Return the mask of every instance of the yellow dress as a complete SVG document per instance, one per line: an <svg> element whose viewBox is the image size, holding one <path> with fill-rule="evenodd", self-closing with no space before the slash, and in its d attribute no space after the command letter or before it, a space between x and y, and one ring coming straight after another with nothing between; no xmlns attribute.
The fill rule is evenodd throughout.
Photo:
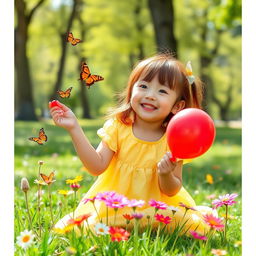
<svg viewBox="0 0 256 256"><path fill-rule="evenodd" d="M158 183L157 164L169 150L166 139L166 135L164 135L157 141L151 142L140 140L133 135L132 126L128 126L123 124L116 119L109 119L97 133L106 144L115 152L114 156L105 172L101 174L83 198L93 198L99 192L114 191L127 197L129 199L145 200L145 204L142 208L137 207L135 212L145 214L139 223L141 228L145 227L148 223L150 215L150 222L155 228L159 223L154 219L155 209L148 205L148 201L152 199L163 202L170 206L173 206L179 209L175 214L170 210L159 210L157 213L172 217L172 222L168 224L169 228L174 228L176 224L181 221L186 222L184 229L195 230L203 232L208 229L202 218L202 213L212 212L210 208L201 207L197 207L194 201L187 191L182 187L180 191L174 196L170 197L161 192ZM126 221L122 214L132 214L133 210L129 207L119 208L116 213L113 209L108 208L108 214L106 204L96 199L95 204L98 214L96 212L91 202L84 203L82 199L75 211L75 217L88 213L93 214L88 219L89 225L93 226L94 224L98 223L100 218L106 224L108 218L108 226L113 225L126 227ZM198 211L188 210L184 217L185 208L179 206L180 202L192 207L196 207ZM57 223L56 227L61 227L73 215L69 214ZM128 228L134 224L132 220Z"/></svg>

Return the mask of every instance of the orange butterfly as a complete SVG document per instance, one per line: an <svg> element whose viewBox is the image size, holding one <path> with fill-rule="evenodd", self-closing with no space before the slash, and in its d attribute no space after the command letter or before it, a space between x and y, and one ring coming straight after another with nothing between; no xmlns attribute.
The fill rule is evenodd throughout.
<svg viewBox="0 0 256 256"><path fill-rule="evenodd" d="M42 173L40 173L40 175L44 182L49 185L54 182L56 181L54 180L53 179L55 174L53 170L48 177L47 175L46 175Z"/></svg>
<svg viewBox="0 0 256 256"><path fill-rule="evenodd" d="M73 87L69 87L66 91L58 90L57 92L61 98L69 98L71 94L71 91Z"/></svg>
<svg viewBox="0 0 256 256"><path fill-rule="evenodd" d="M36 142L40 145L42 145L47 141L47 137L44 131L44 128L41 128L39 132L39 137L30 137L29 140Z"/></svg>
<svg viewBox="0 0 256 256"><path fill-rule="evenodd" d="M73 47L74 46L77 45L77 44L82 42L83 41L77 38L74 38L73 34L71 33L73 32L71 32L66 33L68 34L66 40L66 41L71 43Z"/></svg>
<svg viewBox="0 0 256 256"><path fill-rule="evenodd" d="M88 65L84 62L82 62L81 68L80 79L78 79L86 82L86 87L87 85L90 89L90 86L94 84L94 82L100 81L105 79L104 78L98 75L92 75L90 72Z"/></svg>

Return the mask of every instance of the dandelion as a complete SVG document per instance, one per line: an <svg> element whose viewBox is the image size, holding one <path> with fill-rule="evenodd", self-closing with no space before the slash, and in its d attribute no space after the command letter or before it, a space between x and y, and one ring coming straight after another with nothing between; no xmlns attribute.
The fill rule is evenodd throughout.
<svg viewBox="0 0 256 256"><path fill-rule="evenodd" d="M66 180L66 184L75 184L83 180L83 176L79 175L81 176L77 176L73 179L68 179Z"/></svg>
<svg viewBox="0 0 256 256"><path fill-rule="evenodd" d="M213 184L214 182L213 176L211 174L207 174L206 177L206 182L210 184Z"/></svg>
<svg viewBox="0 0 256 256"><path fill-rule="evenodd" d="M22 178L21 181L21 190L26 193L30 188L28 180L26 178Z"/></svg>
<svg viewBox="0 0 256 256"><path fill-rule="evenodd" d="M131 234L127 231L125 229L111 226L109 229L109 233L111 237L111 240L114 241L121 242L119 241L124 241L128 240L128 239L130 235Z"/></svg>
<svg viewBox="0 0 256 256"><path fill-rule="evenodd" d="M153 199L151 199L148 203L150 206L155 208L155 213L160 209L164 210L167 209L168 205L166 203L159 201L157 201Z"/></svg>
<svg viewBox="0 0 256 256"><path fill-rule="evenodd" d="M206 241L207 239L207 237L199 234L198 232L194 231L190 231L191 236L196 239L201 240L202 240Z"/></svg>
<svg viewBox="0 0 256 256"><path fill-rule="evenodd" d="M219 249L212 249L211 252L213 255L220 256L228 254L227 253L227 251Z"/></svg>
<svg viewBox="0 0 256 256"><path fill-rule="evenodd" d="M223 224L221 219L217 217L216 217L212 214L207 214L203 216L204 218L205 223L209 225L212 229L218 230L222 230L224 228L224 224Z"/></svg>
<svg viewBox="0 0 256 256"><path fill-rule="evenodd" d="M212 203L215 207L216 208L223 206L223 205L230 206L236 203L237 202L233 200L239 195L235 193L232 194L226 194L222 196L219 196L219 198L214 200Z"/></svg>
<svg viewBox="0 0 256 256"><path fill-rule="evenodd" d="M171 222L172 218L168 216L165 216L160 214L156 214L155 217L156 220L167 225L168 224Z"/></svg>
<svg viewBox="0 0 256 256"><path fill-rule="evenodd" d="M27 249L29 247L33 244L33 240L35 236L33 235L32 231L24 230L24 231L20 233L20 234L17 238L17 244L24 249Z"/></svg>
<svg viewBox="0 0 256 256"><path fill-rule="evenodd" d="M109 234L109 227L106 225L102 223L99 223L95 225L95 230L96 234L101 235L105 235Z"/></svg>

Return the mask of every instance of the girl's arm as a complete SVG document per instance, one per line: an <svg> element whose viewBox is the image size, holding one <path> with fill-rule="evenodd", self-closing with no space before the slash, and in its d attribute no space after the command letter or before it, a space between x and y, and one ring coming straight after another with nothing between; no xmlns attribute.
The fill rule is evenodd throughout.
<svg viewBox="0 0 256 256"><path fill-rule="evenodd" d="M158 164L158 174L159 186L161 191L168 196L173 196L177 194L181 188L182 186L182 170L183 162L181 161L175 162L171 162L170 159L171 156L170 153L166 153L164 157L162 159Z"/></svg>
<svg viewBox="0 0 256 256"><path fill-rule="evenodd" d="M97 176L104 172L105 170L108 166L114 154L114 151L113 151L108 147L106 143L102 141L99 145L96 150L94 148L90 143L86 136L85 136L83 131L81 127L77 124L73 129L69 130L69 133L71 137L76 151L80 159L87 170L93 175Z"/></svg>
<svg viewBox="0 0 256 256"><path fill-rule="evenodd" d="M65 128L69 133L71 137L76 151L79 157L83 164L89 172L93 175L97 176L101 174L106 169L110 162L115 152L108 148L107 143L101 142L96 150L94 148L90 143L79 124L77 119L74 114L71 110L63 104L57 101L57 106L50 108L50 112L56 125Z"/></svg>

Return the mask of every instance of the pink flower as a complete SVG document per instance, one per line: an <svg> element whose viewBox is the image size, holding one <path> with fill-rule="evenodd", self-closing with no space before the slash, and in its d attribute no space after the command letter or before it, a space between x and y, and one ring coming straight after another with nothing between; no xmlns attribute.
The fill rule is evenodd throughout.
<svg viewBox="0 0 256 256"><path fill-rule="evenodd" d="M196 211L196 209L181 202L179 202L179 206L183 207L187 210L191 210Z"/></svg>
<svg viewBox="0 0 256 256"><path fill-rule="evenodd" d="M105 201L110 198L114 196L116 193L117 192L111 191L108 191L104 192L100 192L96 195L96 199L97 199L101 201Z"/></svg>
<svg viewBox="0 0 256 256"><path fill-rule="evenodd" d="M80 184L76 183L72 183L74 184L70 184L70 188L74 191L76 191L81 187Z"/></svg>
<svg viewBox="0 0 256 256"><path fill-rule="evenodd" d="M222 230L224 228L224 224L223 224L221 219L217 217L216 217L212 214L207 214L203 216L204 218L205 223L207 224L212 228L216 230Z"/></svg>
<svg viewBox="0 0 256 256"><path fill-rule="evenodd" d="M137 207L142 207L145 203L145 201L144 200L140 200L132 199L131 201L130 199L127 205L129 207L131 207L135 209Z"/></svg>
<svg viewBox="0 0 256 256"><path fill-rule="evenodd" d="M190 231L190 233L193 237L193 238L201 240L205 240L206 242L207 238L208 237L199 234L198 232L194 231Z"/></svg>
<svg viewBox="0 0 256 256"><path fill-rule="evenodd" d="M122 208L128 204L128 199L124 196L116 193L112 196L108 198L106 198L105 203L108 206L112 208Z"/></svg>
<svg viewBox="0 0 256 256"><path fill-rule="evenodd" d="M128 240L128 239L130 235L130 233L123 229L122 228L114 227L111 226L109 229L109 233L111 236L111 240L114 241L119 241L117 242Z"/></svg>
<svg viewBox="0 0 256 256"><path fill-rule="evenodd" d="M232 205L236 203L237 202L233 200L239 195L235 193L232 194L228 194L221 196L219 196L219 199L215 199L212 203L214 206L215 204L215 208L222 207L220 206L227 205L225 206L229 205Z"/></svg>
<svg viewBox="0 0 256 256"><path fill-rule="evenodd" d="M133 213L132 215L136 220L141 219L144 215L141 213Z"/></svg>
<svg viewBox="0 0 256 256"><path fill-rule="evenodd" d="M150 206L155 207L155 209L160 210L158 209L163 209L163 210L167 209L168 205L166 203L159 201L157 201L152 199L148 202Z"/></svg>
<svg viewBox="0 0 256 256"><path fill-rule="evenodd" d="M172 218L168 216L165 216L160 214L156 214L155 217L156 220L160 222L165 224L169 224L171 222Z"/></svg>
<svg viewBox="0 0 256 256"><path fill-rule="evenodd" d="M89 201L93 203L94 203L95 199L97 198L95 197L91 198L86 198L82 200L84 203L85 204Z"/></svg>

